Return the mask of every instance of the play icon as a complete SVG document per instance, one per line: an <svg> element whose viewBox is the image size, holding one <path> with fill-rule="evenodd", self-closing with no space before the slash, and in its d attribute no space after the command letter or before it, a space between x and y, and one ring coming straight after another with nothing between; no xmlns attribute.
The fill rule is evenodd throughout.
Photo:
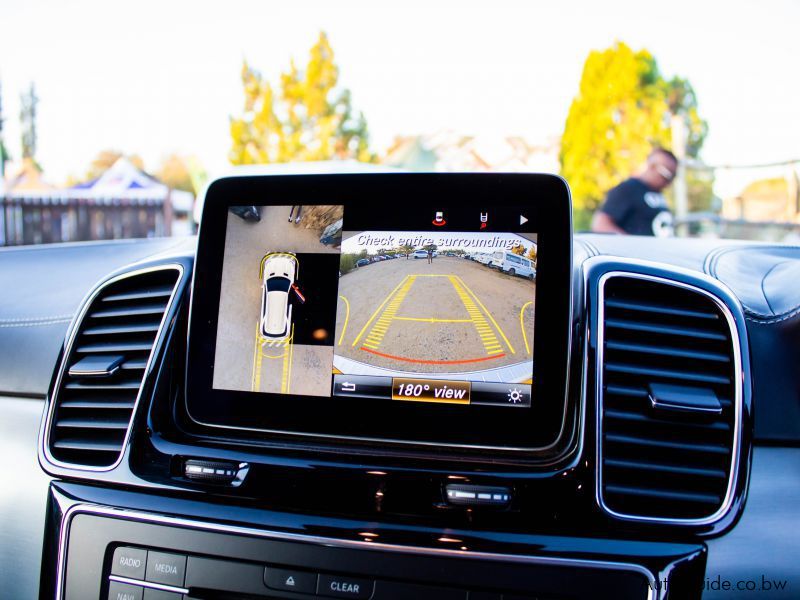
<svg viewBox="0 0 800 600"><path fill-rule="evenodd" d="M520 215L519 225L523 225L528 222L528 217L527 219L524 215Z"/></svg>

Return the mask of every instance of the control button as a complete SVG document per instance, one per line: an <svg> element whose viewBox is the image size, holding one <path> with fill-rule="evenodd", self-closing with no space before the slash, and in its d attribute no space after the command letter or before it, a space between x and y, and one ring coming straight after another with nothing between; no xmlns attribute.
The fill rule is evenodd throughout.
<svg viewBox="0 0 800 600"><path fill-rule="evenodd" d="M479 505L503 507L509 504L511 500L511 492L509 488L492 486L484 486L464 484L449 484L445 486L445 494L448 502L452 504L474 506Z"/></svg>
<svg viewBox="0 0 800 600"><path fill-rule="evenodd" d="M196 556L189 556L187 560L185 583L183 587L191 589L217 590L232 594L247 594L255 596L261 596L265 595L264 569L261 565L223 560L201 558Z"/></svg>
<svg viewBox="0 0 800 600"><path fill-rule="evenodd" d="M184 578L186 563L186 557L182 555L171 554L153 551L149 551L147 560L146 581L181 587L184 585Z"/></svg>
<svg viewBox="0 0 800 600"><path fill-rule="evenodd" d="M312 594L316 592L317 579L317 575L312 573L271 567L266 567L264 577L264 581L267 587L277 590L281 590Z"/></svg>
<svg viewBox="0 0 800 600"><path fill-rule="evenodd" d="M467 591L457 589L406 583L379 581L376 584L376 599L385 600L467 600Z"/></svg>
<svg viewBox="0 0 800 600"><path fill-rule="evenodd" d="M189 479L206 482L214 484L238 486L242 483L249 469L248 463L199 459L187 459L184 464L184 476Z"/></svg>
<svg viewBox="0 0 800 600"><path fill-rule="evenodd" d="M118 547L114 552L111 570L111 574L124 577L141 580L145 579L145 571L147 556L147 551L143 549L126 547Z"/></svg>
<svg viewBox="0 0 800 600"><path fill-rule="evenodd" d="M531 384L507 384L483 382L472 382L472 392L471 403L479 405L505 406L514 407L531 407Z"/></svg>
<svg viewBox="0 0 800 600"><path fill-rule="evenodd" d="M109 588L108 600L143 600L143 587L131 585L114 581L110 581Z"/></svg>
<svg viewBox="0 0 800 600"><path fill-rule="evenodd" d="M374 589L374 581L372 580L344 576L328 575L320 574L318 579L317 590L318 595L341 598L367 599L372 596Z"/></svg>
<svg viewBox="0 0 800 600"><path fill-rule="evenodd" d="M333 395L339 397L391 399L392 393L392 377L367 376L361 375L348 375L334 374Z"/></svg>
<svg viewBox="0 0 800 600"><path fill-rule="evenodd" d="M520 214L519 224L522 225L523 225L528 222L528 218L524 215Z"/></svg>
<svg viewBox="0 0 800 600"><path fill-rule="evenodd" d="M145 588L144 592L144 596L143 600L181 600L182 595L179 593L171 592L149 588Z"/></svg>

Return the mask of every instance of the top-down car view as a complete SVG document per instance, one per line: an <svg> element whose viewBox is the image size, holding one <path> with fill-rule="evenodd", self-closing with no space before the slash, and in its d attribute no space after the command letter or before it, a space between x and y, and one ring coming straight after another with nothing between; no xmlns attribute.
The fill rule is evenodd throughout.
<svg viewBox="0 0 800 600"><path fill-rule="evenodd" d="M271 340L283 340L290 334L292 307L290 301L290 293L296 277L297 259L292 253L273 253L266 256L263 265L263 286L260 323L262 336Z"/></svg>
<svg viewBox="0 0 800 600"><path fill-rule="evenodd" d="M0 39L0 474L0 600L687 600L800 598L800 125L797 115L800 5L794 2L675 2L654 7L630 1L370 3L362 2L116 3L27 1L4 6Z"/></svg>

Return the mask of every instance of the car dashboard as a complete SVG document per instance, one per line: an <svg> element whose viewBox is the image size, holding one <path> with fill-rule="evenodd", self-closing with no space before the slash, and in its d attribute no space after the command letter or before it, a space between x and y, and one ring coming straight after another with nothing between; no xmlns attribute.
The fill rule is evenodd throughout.
<svg viewBox="0 0 800 600"><path fill-rule="evenodd" d="M324 598L511 599L736 597L749 591L736 583L757 581L763 595L789 593L800 581L794 558L800 548L787 529L799 519L800 382L795 368L800 342L800 302L795 294L800 248L715 240L654 239L575 234L568 377L560 446L550 451L525 454L343 442L329 438L267 437L252 432L199 426L186 411L187 346L196 240L143 240L0 250L0 402L5 492L0 493L0 586L12 598ZM93 368L115 373L99 384L92 380ZM764 588L765 579L784 580L785 589ZM91 361L112 353L118 361Z"/></svg>

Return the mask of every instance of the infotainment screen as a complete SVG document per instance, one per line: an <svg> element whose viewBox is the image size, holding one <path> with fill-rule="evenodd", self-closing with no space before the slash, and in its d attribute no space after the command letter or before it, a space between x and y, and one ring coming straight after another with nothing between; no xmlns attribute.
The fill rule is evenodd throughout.
<svg viewBox="0 0 800 600"><path fill-rule="evenodd" d="M524 449L554 442L562 425L569 335L571 238L568 195L562 180L548 176L410 175L255 177L220 180L210 187L203 216L193 291L187 382L188 415L204 425L259 430L268 434L321 436L372 442L444 444L472 448Z"/></svg>

